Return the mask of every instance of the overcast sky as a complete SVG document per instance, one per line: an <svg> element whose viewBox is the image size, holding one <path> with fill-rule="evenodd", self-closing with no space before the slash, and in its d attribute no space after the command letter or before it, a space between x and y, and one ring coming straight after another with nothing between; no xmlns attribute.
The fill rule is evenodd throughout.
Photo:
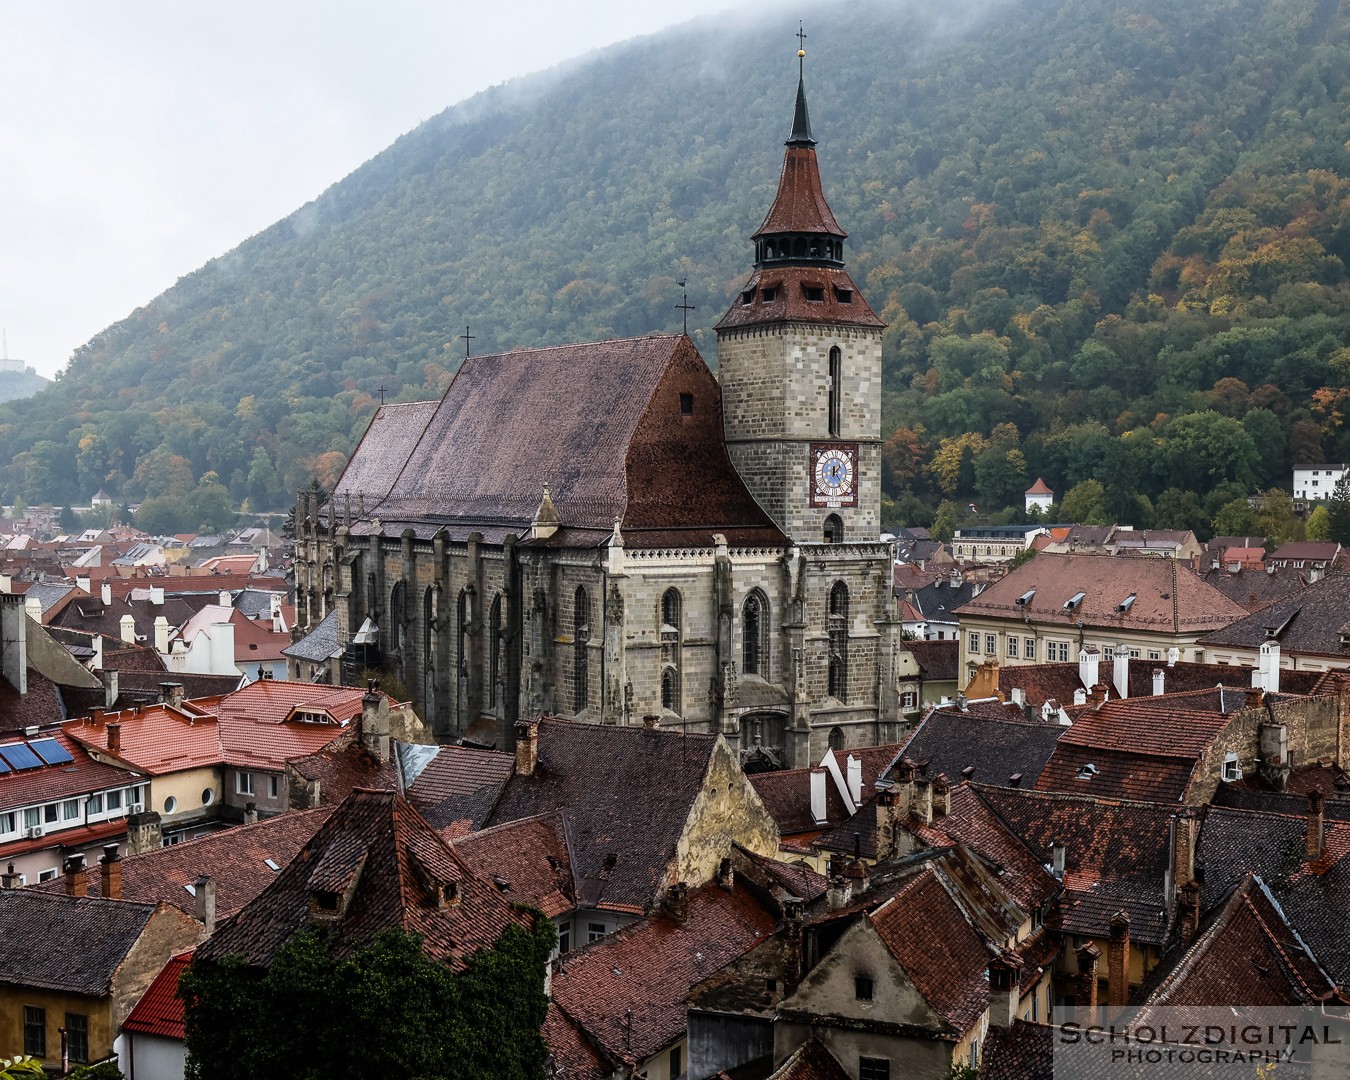
<svg viewBox="0 0 1350 1080"><path fill-rule="evenodd" d="M727 0L687 0L665 7L629 0L441 0L4 0L0 5L0 80L0 328L6 332L8 353L50 378L74 349L190 272L299 207L428 117L492 85L602 47L728 7Z"/></svg>

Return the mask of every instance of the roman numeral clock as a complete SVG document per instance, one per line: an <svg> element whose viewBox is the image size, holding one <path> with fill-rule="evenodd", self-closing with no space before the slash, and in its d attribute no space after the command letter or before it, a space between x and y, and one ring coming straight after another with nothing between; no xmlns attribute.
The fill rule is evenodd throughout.
<svg viewBox="0 0 1350 1080"><path fill-rule="evenodd" d="M853 507L858 506L858 443L827 442L810 444L811 488L810 503L811 507L830 508Z"/></svg>

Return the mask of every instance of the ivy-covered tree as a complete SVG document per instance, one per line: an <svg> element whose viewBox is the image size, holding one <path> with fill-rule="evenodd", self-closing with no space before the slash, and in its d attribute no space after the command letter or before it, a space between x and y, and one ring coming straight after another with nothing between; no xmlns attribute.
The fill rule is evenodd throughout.
<svg viewBox="0 0 1350 1080"><path fill-rule="evenodd" d="M195 962L180 977L179 992L185 1002L188 1080L237 1080L242 1076L281 1076L304 1080L367 1080L371 1077L415 1077L421 1080L472 1080L488 1076L510 1080L543 1080L547 1054L540 1032L547 1007L542 978L555 939L552 923L538 914L532 930L509 926L492 947L476 953L459 972L425 956L418 935L387 928L368 942L338 957L332 935L318 930L301 931L284 944L268 969L252 968L233 955L219 962Z"/></svg>

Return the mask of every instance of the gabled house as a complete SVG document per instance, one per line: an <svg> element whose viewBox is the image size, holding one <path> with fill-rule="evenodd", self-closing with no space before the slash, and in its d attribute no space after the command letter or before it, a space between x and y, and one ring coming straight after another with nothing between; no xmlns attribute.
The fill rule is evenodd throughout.
<svg viewBox="0 0 1350 1080"><path fill-rule="evenodd" d="M1277 669L1324 671L1350 669L1350 574L1333 573L1265 606L1259 610L1205 636L1197 643L1205 649L1206 657L1216 662L1254 666L1261 663L1262 654L1274 651Z"/></svg>
<svg viewBox="0 0 1350 1080"><path fill-rule="evenodd" d="M62 1028L67 1032L66 1053L71 1064L95 1063L110 1058L121 1024L170 957L197 944L201 928L195 920L166 904L148 904L7 888L0 890L0 1042L17 1052L35 1056L54 1072L62 1067Z"/></svg>

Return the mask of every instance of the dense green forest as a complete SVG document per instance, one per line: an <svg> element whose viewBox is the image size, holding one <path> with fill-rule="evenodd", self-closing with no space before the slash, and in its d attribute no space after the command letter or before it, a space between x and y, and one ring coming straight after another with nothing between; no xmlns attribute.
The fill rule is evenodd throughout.
<svg viewBox="0 0 1350 1080"><path fill-rule="evenodd" d="M79 503L102 485L122 500L185 499L204 485L258 509L282 508L311 477L331 485L384 390L392 401L435 396L447 385L470 325L475 353L678 328L676 278L688 278L694 340L715 363L713 325L746 275L752 232L771 201L795 87L796 14L808 21L807 85L824 178L856 281L885 320L886 512L891 523L924 524L960 504L1006 518L1037 474L1089 516L1156 525L1255 526L1237 500L1250 491L1286 484L1292 461L1350 460L1350 282L1350 6L1329 0L1011 0L917 8L891 3L826 4L792 14L702 21L488 91L427 122L296 213L206 266L79 349L59 381L33 399L0 407L3 497Z"/></svg>

